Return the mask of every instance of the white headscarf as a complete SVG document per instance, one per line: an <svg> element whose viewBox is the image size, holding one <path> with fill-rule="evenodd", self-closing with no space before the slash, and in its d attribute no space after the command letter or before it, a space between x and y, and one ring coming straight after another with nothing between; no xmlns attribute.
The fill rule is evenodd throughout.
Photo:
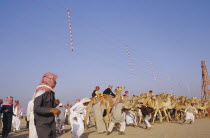
<svg viewBox="0 0 210 138"><path fill-rule="evenodd" d="M91 99L89 98L85 98L80 101L82 103L86 103L91 101Z"/></svg>

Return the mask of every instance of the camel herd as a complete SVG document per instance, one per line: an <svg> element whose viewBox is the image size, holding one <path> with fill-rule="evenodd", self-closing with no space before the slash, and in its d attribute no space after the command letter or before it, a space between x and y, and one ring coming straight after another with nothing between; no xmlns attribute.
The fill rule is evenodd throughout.
<svg viewBox="0 0 210 138"><path fill-rule="evenodd" d="M137 108L137 103L141 102L145 105L154 109L154 111L152 115L152 123L154 123L157 121L161 122L165 121L169 122L172 121L176 121L183 120L185 115L184 112L187 107L192 103L194 103L194 105L198 111L198 114L194 114L196 118L201 118L208 117L209 115L207 111L207 110L210 106L210 101L206 100L203 100L195 97L191 98L187 98L186 96L176 96L172 93L166 94L168 93L162 93L158 95L156 95L151 91L150 91L146 93L142 93L138 96L139 95L133 95L132 97L126 96L121 96L121 92L126 88L122 86L118 86L120 87L116 87L115 91L116 97L114 98L110 95L102 95L96 98L91 98L91 102L89 104L87 108L87 113L85 119L86 123L87 119L92 111L92 107L99 101L96 99L100 98L102 99L102 103L104 106L106 110L104 116L104 121L106 125L107 130L108 128L111 116L111 110L113 106L113 105L117 98L121 98L121 102L130 102L130 104L124 107L123 112L129 112L133 115L134 119L134 127L135 127L141 124L143 120L143 116L141 112L142 111Z"/></svg>

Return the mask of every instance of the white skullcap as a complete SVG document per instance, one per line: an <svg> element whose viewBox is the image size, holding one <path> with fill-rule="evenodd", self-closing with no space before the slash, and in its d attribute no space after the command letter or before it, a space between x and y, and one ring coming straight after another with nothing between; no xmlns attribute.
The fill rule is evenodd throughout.
<svg viewBox="0 0 210 138"><path fill-rule="evenodd" d="M63 106L62 102L61 104L60 102L58 106Z"/></svg>

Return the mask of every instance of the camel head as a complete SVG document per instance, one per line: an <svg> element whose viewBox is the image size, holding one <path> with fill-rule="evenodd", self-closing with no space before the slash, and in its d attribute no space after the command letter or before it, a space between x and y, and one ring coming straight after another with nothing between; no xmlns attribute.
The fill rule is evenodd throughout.
<svg viewBox="0 0 210 138"><path fill-rule="evenodd" d="M124 88L125 90L125 87L123 86L117 86L115 90L116 96L117 97L121 96L121 93Z"/></svg>
<svg viewBox="0 0 210 138"><path fill-rule="evenodd" d="M181 103L186 103L184 102L188 99L187 98L186 96L180 96L180 99Z"/></svg>
<svg viewBox="0 0 210 138"><path fill-rule="evenodd" d="M137 102L143 102L145 100L141 98L137 100L139 101Z"/></svg>
<svg viewBox="0 0 210 138"><path fill-rule="evenodd" d="M140 98L146 98L147 97L147 93L141 93L140 96Z"/></svg>
<svg viewBox="0 0 210 138"><path fill-rule="evenodd" d="M167 95L167 93L165 92L163 93L161 93L160 96L162 99L165 99Z"/></svg>
<svg viewBox="0 0 210 138"><path fill-rule="evenodd" d="M115 90L115 92L120 92L124 89L126 88L123 86L117 86Z"/></svg>
<svg viewBox="0 0 210 138"><path fill-rule="evenodd" d="M137 101L140 97L136 95L133 95L131 99L133 100L131 101Z"/></svg>

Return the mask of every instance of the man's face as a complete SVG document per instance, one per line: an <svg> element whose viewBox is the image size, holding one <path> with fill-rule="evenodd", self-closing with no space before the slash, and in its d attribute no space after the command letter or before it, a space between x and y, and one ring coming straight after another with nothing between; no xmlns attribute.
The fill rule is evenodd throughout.
<svg viewBox="0 0 210 138"><path fill-rule="evenodd" d="M52 80L53 82L51 88L55 88L56 84L57 84L56 80Z"/></svg>
<svg viewBox="0 0 210 138"><path fill-rule="evenodd" d="M114 87L111 85L109 85L109 88L112 89Z"/></svg>

